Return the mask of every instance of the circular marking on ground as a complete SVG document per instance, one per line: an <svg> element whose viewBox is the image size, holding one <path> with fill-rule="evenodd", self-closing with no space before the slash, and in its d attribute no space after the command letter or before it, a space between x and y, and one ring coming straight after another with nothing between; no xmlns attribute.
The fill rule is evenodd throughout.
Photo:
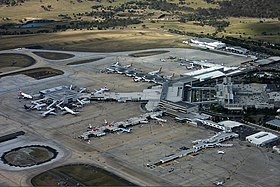
<svg viewBox="0 0 280 187"><path fill-rule="evenodd" d="M58 154L57 150L54 149L48 146L42 145L27 145L29 146L19 147L15 148L9 151L2 154L1 159L5 165L6 164L7 164L11 166L20 167L28 167L36 165L40 165L40 164L48 162L55 158Z"/></svg>

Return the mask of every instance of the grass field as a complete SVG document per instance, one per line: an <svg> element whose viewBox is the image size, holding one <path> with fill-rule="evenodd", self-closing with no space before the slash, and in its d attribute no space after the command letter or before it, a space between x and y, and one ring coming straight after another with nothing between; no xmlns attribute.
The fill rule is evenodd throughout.
<svg viewBox="0 0 280 187"><path fill-rule="evenodd" d="M32 52L35 54L41 57L52 60L61 60L71 58L75 56L71 54L62 53L58 53L44 52Z"/></svg>
<svg viewBox="0 0 280 187"><path fill-rule="evenodd" d="M135 53L129 54L129 56L136 57L143 57L155 55L166 53L170 52L168 51L160 50L158 51L150 51Z"/></svg>
<svg viewBox="0 0 280 187"><path fill-rule="evenodd" d="M160 20L153 23L150 21L145 21L142 25L144 24L147 28L153 29L164 30L168 31L170 29L174 29L186 32L202 34L207 34L207 33L211 34L215 32L215 28L210 26L201 26L192 24L195 22L190 22L182 23L175 20L170 21L164 20Z"/></svg>
<svg viewBox="0 0 280 187"><path fill-rule="evenodd" d="M27 67L32 65L36 62L35 61L32 57L26 55L20 54L0 54L0 68L13 67Z"/></svg>
<svg viewBox="0 0 280 187"><path fill-rule="evenodd" d="M118 5L124 2L133 1L131 0L124 0L110 1L113 3L104 0L100 2L91 1L83 0L80 4L75 0L51 0L45 1L33 0L29 0L22 4L17 6L9 7L4 6L0 6L0 22L5 22L2 18L9 18L8 22L13 22L17 23L21 20L26 19L24 18L31 19L59 19L58 15L63 14L67 14L74 19L73 13L78 14L76 13L90 12L93 5L97 5L114 6ZM206 8L216 8L218 5L208 4L202 0L185 0L187 6L195 9L199 7ZM41 7L42 5L46 7L49 5L51 5L50 11L46 11ZM173 3L178 3L180 0L174 0Z"/></svg>
<svg viewBox="0 0 280 187"><path fill-rule="evenodd" d="M66 64L68 65L77 65L82 64L89 63L103 59L104 59L104 57L101 57L92 59L85 60L77 61Z"/></svg>
<svg viewBox="0 0 280 187"><path fill-rule="evenodd" d="M8 7L4 6L0 6L0 22L6 22L1 18L10 18L9 22L13 22L18 23L20 19L21 20L25 18L30 19L59 19L58 15L63 14L68 14L68 15L73 17L73 13L80 13L87 12L91 11L91 7L94 5L97 5L101 3L98 3L93 1L89 1L83 0L83 2L79 4L76 0L70 1L72 0L44 0L41 2L38 0L29 0L22 4L23 5ZM117 1L113 3L109 3L108 1L103 1L101 4L108 5L115 5L128 0L120 0L122 1ZM46 6L51 5L51 8L52 7L50 11L46 11L42 8L41 7L42 5Z"/></svg>
<svg viewBox="0 0 280 187"><path fill-rule="evenodd" d="M69 31L57 33L41 34L34 35L14 36L8 36L0 38L0 50L12 48L25 47L39 46L45 49L69 50L74 51L79 51L108 52L141 50L144 49L178 47L186 47L186 45L182 44L182 40L186 40L187 37L160 31L144 30L106 30L102 31L97 30L93 31Z"/></svg>
<svg viewBox="0 0 280 187"><path fill-rule="evenodd" d="M247 18L230 18L227 20L231 22L230 26L225 29L226 31L219 34L220 35L236 37L240 37L246 38L250 37L252 39L259 40L259 39L276 43L280 43L280 21L276 19L267 19Z"/></svg>
<svg viewBox="0 0 280 187"><path fill-rule="evenodd" d="M38 80L50 77L64 74L64 72L60 70L55 69L47 67L40 67L42 68L37 68L21 71L16 72L14 73L10 73L3 76L9 76L14 75L23 74L27 76L31 77ZM0 78L2 77L0 74Z"/></svg>
<svg viewBox="0 0 280 187"><path fill-rule="evenodd" d="M63 185L76 186L79 182L81 185L90 186L133 186L133 184L117 176L102 169L91 166L80 165L76 164L77 165L72 165L62 166L48 171L38 175L34 177L31 181L34 186L58 186L59 182L65 184Z"/></svg>

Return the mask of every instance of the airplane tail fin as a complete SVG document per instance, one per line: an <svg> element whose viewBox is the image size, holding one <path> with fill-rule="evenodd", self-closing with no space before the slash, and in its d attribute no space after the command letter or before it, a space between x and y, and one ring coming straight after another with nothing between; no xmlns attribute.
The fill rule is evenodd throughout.
<svg viewBox="0 0 280 187"><path fill-rule="evenodd" d="M112 65L114 66L118 66L119 64L118 60L115 64Z"/></svg>

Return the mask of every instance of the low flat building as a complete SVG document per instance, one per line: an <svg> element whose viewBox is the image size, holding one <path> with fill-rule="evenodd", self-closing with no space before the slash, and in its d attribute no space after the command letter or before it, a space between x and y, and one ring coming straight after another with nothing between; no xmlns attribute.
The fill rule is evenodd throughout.
<svg viewBox="0 0 280 187"><path fill-rule="evenodd" d="M271 120L267 122L266 123L266 124L276 128L279 129L280 129L280 120L278 119L275 119Z"/></svg>
<svg viewBox="0 0 280 187"><path fill-rule="evenodd" d="M228 46L227 45L226 50L236 53L242 54L246 54L248 51L248 50L239 46Z"/></svg>
<svg viewBox="0 0 280 187"><path fill-rule="evenodd" d="M257 133L256 133L252 135L246 137L246 140L253 144L257 146L264 146L270 143L274 142L278 140L278 136L275 135L269 132L266 132L262 131Z"/></svg>
<svg viewBox="0 0 280 187"><path fill-rule="evenodd" d="M217 40L215 40L208 38L192 38L191 41L192 43L205 48L210 49L220 49L226 47L226 44L221 42Z"/></svg>
<svg viewBox="0 0 280 187"><path fill-rule="evenodd" d="M218 122L218 124L228 128L232 128L231 129L235 127L243 126L244 124L239 122L228 120L224 121Z"/></svg>

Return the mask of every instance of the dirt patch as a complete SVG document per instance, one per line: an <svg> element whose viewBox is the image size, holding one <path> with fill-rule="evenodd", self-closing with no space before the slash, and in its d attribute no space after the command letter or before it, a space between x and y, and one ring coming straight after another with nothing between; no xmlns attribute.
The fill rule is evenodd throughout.
<svg viewBox="0 0 280 187"><path fill-rule="evenodd" d="M21 71L16 72L3 75L3 76L0 76L0 78L4 76L9 76L21 74L23 74L27 76L31 77L38 80L55 76L64 74L64 72L60 70L55 69L48 67L43 67L41 68L37 68Z"/></svg>
<svg viewBox="0 0 280 187"><path fill-rule="evenodd" d="M74 57L74 55L70 54L63 53L59 53L45 52L32 52L35 54L41 57L51 60L62 60Z"/></svg>
<svg viewBox="0 0 280 187"><path fill-rule="evenodd" d="M49 170L34 177L31 181L32 185L37 186L55 186L59 185L68 186L74 186L78 185L89 186L136 186L130 182L103 169L90 165L73 164L75 165L68 165L59 167Z"/></svg>
<svg viewBox="0 0 280 187"><path fill-rule="evenodd" d="M82 64L89 63L103 59L105 58L103 57L100 57L92 59L77 61L66 64L69 65L77 65Z"/></svg>
<svg viewBox="0 0 280 187"><path fill-rule="evenodd" d="M13 67L22 68L30 66L34 64L35 64L36 60L31 57L26 55L20 54L16 54L9 53L5 54L0 54L0 69L3 68Z"/></svg>
<svg viewBox="0 0 280 187"><path fill-rule="evenodd" d="M155 55L166 53L171 52L169 51L162 50L158 51L149 51L141 52L137 53L129 54L129 56L136 57L143 57Z"/></svg>

